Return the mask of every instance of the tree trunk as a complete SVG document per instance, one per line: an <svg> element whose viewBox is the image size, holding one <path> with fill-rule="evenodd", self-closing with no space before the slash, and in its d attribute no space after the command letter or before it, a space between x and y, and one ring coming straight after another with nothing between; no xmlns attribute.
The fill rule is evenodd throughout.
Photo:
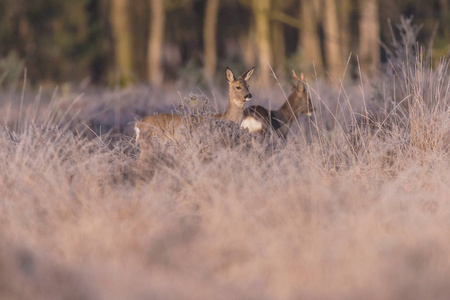
<svg viewBox="0 0 450 300"><path fill-rule="evenodd" d="M214 77L217 65L217 44L216 40L217 30L217 21L219 6L219 0L208 0L206 4L205 17L203 32L204 46L205 57L204 60L204 76L207 81L211 82Z"/></svg>
<svg viewBox="0 0 450 300"><path fill-rule="evenodd" d="M339 38L339 26L338 22L336 4L336 0L324 0L324 46L326 62L326 66L331 80L335 80L339 78L343 75L343 62L342 64L343 59L340 51Z"/></svg>
<svg viewBox="0 0 450 300"><path fill-rule="evenodd" d="M126 85L131 81L132 63L132 54L131 31L128 7L128 0L112 0L111 5L111 10L110 15L112 27L112 31L114 42L115 65L120 75L120 81L122 85Z"/></svg>
<svg viewBox="0 0 450 300"><path fill-rule="evenodd" d="M360 11L361 18L359 24L360 39L359 40L359 54L361 67L362 71L369 75L371 75L378 65L380 60L380 47L379 43L380 33L380 29L378 9L378 0L361 0Z"/></svg>
<svg viewBox="0 0 450 300"><path fill-rule="evenodd" d="M352 8L352 4L350 0L340 0L340 4L338 8L339 22L340 46L340 51L343 57L346 61L351 52L351 41L350 24Z"/></svg>
<svg viewBox="0 0 450 300"><path fill-rule="evenodd" d="M270 9L270 0L252 0L252 7L255 20L256 39L258 51L258 64L259 82L262 86L266 86L269 84L270 72L270 66L272 62L271 58L272 58L270 42L270 21L269 17Z"/></svg>
<svg viewBox="0 0 450 300"><path fill-rule="evenodd" d="M280 78L284 78L286 74L285 75L286 57L285 41L284 32L284 24L275 20L272 25L272 38L273 58L274 68L278 77Z"/></svg>
<svg viewBox="0 0 450 300"><path fill-rule="evenodd" d="M150 22L150 35L148 40L148 44L147 65L149 82L155 85L160 85L162 82L161 61L162 63L162 50L164 33L165 23L165 15L164 0L150 0L151 13Z"/></svg>
<svg viewBox="0 0 450 300"><path fill-rule="evenodd" d="M244 32L239 35L238 40L239 43L242 49L242 53L244 62L246 66L254 66L256 63L256 52L255 29L254 22L251 22L247 33Z"/></svg>
<svg viewBox="0 0 450 300"><path fill-rule="evenodd" d="M300 0L300 18L302 26L299 32L300 35L299 40L299 50L305 64L304 65L308 67L308 70L303 70L303 72L315 71L320 74L323 69L323 60L318 29L319 19L319 13L315 8L317 0Z"/></svg>
<svg viewBox="0 0 450 300"><path fill-rule="evenodd" d="M441 13L442 27L444 31L444 36L445 40L448 40L450 37L450 28L449 30L450 24L450 6L448 0L439 0L440 7Z"/></svg>

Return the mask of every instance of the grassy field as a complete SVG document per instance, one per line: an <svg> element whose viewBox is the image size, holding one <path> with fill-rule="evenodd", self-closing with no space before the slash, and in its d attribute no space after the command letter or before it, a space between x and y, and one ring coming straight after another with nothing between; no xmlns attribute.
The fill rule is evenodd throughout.
<svg viewBox="0 0 450 300"><path fill-rule="evenodd" d="M272 137L254 138L227 124L206 124L200 129L186 135L186 139L180 146L160 143L146 161L136 161L139 151L133 139L133 121L154 111L169 111L180 102L192 110L192 99L212 111L225 109L227 99L225 90L216 88L206 91L184 89L155 90L143 87L126 90L92 91L77 93L58 90L53 93L15 89L1 91L0 129L0 299L9 299L447 299L450 294L450 92L449 60L444 60L433 70L418 53L409 60L392 61L373 80L347 85L310 80L310 90L316 110L312 119L301 116L285 142ZM277 108L284 100L289 81L282 81L281 86L265 90L251 87L253 102ZM360 117L371 114L369 123Z"/></svg>

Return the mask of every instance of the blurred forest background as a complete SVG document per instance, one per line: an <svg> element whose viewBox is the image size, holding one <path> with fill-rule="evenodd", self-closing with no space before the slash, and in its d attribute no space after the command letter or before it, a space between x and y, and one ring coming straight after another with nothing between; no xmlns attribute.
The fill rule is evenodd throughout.
<svg viewBox="0 0 450 300"><path fill-rule="evenodd" d="M369 75L374 72L379 64L388 59L388 55L383 46L390 44L392 31L388 21L395 25L402 15L415 17L413 22L424 25L418 37L422 44L433 48L432 59L437 60L450 52L450 5L449 0L199 0L0 0L0 84L5 85L11 80L22 75L26 66L28 80L35 84L76 83L83 82L96 85L123 85L150 83L154 85L168 85L185 79L190 83L214 83L218 78L222 79L224 66L229 66L240 71L255 65L259 84L275 84L270 74L271 67L279 77L287 76L290 68L301 70L310 76L322 77L331 80L344 77L357 78L359 61L362 71Z"/></svg>

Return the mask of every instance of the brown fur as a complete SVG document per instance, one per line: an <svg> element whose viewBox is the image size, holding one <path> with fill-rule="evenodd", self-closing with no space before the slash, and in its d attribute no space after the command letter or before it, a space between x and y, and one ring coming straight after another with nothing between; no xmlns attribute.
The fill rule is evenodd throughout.
<svg viewBox="0 0 450 300"><path fill-rule="evenodd" d="M180 128L184 125L189 125L191 123L191 118L196 118L193 116L185 116L178 114L172 114L162 113L159 114L148 116L135 124L136 135L136 140L141 148L141 155L145 148L149 148L149 142L154 138L160 138L168 140L177 141L179 140ZM249 91L247 82L251 77L254 71L254 67L247 71L238 78L236 78L231 70L227 66L226 71L226 77L229 83L229 105L225 113L213 115L213 117L224 120L232 121L240 124L243 118L244 106L245 102L250 100L252 96Z"/></svg>
<svg viewBox="0 0 450 300"><path fill-rule="evenodd" d="M251 106L245 109L243 122L241 126L244 128L248 128L248 122L255 121L261 123L260 129L255 129L249 128L249 132L256 132L264 134L271 129L276 131L280 137L286 138L291 124L301 113L304 113L310 115L314 110L309 93L307 91L307 87L303 80L303 74L299 79L293 70L293 76L298 82L292 86L292 90L286 102L277 110L272 110L270 111L261 106Z"/></svg>

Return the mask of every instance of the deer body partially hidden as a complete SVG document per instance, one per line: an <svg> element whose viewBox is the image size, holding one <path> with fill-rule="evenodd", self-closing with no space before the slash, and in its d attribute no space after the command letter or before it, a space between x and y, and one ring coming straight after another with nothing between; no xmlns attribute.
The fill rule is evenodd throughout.
<svg viewBox="0 0 450 300"><path fill-rule="evenodd" d="M189 126L194 120L198 120L199 117L189 116L185 116L178 114L162 113L145 117L140 121L135 123L136 141L141 146L141 156L147 143L154 138L160 138L168 140L178 141L181 136L180 129L184 126ZM225 113L210 116L220 119L231 121L240 124L244 115L244 106L245 102L251 100L252 96L249 90L248 80L250 79L254 71L254 67L247 71L238 78L236 78L231 70L227 66L226 71L226 77L229 83L229 105Z"/></svg>
<svg viewBox="0 0 450 300"><path fill-rule="evenodd" d="M314 109L310 96L306 89L306 85L303 80L303 73L300 79L293 70L293 77L297 80L296 84L292 86L292 91L287 100L278 110L268 110L261 106L251 106L245 109L244 114L244 118L241 124L241 128L247 128L250 133L257 133L264 134L270 130L274 130L280 137L285 138L293 121L302 113L306 113L309 117Z"/></svg>

